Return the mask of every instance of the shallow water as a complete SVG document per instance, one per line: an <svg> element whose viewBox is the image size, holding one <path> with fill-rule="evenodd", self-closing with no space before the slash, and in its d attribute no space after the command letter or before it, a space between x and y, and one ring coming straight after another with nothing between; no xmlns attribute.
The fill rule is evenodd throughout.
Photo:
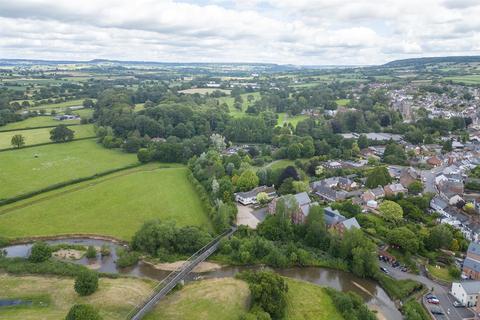
<svg viewBox="0 0 480 320"><path fill-rule="evenodd" d="M313 267L297 268L277 269L273 269L278 273L284 276L320 285L334 288L341 291L351 291L360 295L368 305L382 313L385 318L394 320L403 318L396 308L393 302L386 293L376 282L369 280L357 277L350 273L332 269ZM165 278L170 272L156 269L150 265L141 262L134 267L124 268L118 268L115 262L117 257L115 248L123 246L109 241L84 238L82 239L70 239L50 240L45 242L52 244L66 243L100 247L104 245L110 246L111 256L102 257L99 253L95 259L88 259L85 257L79 260L70 260L74 263L85 265L95 266L97 271L111 273L116 273L141 277L146 277L158 280ZM218 270L200 274L190 273L184 281L191 281L199 277L204 278L212 278L233 277L235 274L244 270L254 270L262 268L257 266L250 267L246 266L237 267L233 266L227 266ZM32 244L23 244L6 247L7 257L28 257Z"/></svg>

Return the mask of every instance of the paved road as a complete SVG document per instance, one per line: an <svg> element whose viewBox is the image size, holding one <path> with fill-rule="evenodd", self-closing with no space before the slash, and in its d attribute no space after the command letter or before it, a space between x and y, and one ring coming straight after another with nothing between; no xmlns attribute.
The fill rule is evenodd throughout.
<svg viewBox="0 0 480 320"><path fill-rule="evenodd" d="M443 286L429 279L425 276L419 275L403 272L397 268L392 268L388 263L381 262L380 265L388 270L390 275L394 278L400 280L407 279L411 279L419 282L423 284L432 292L439 299L440 303L439 307L444 311L445 315L435 315L436 319L441 320L459 320L466 319L474 317L474 313L466 308L455 308L453 305L454 298L449 294L449 288ZM434 307L436 305L425 304L428 306Z"/></svg>
<svg viewBox="0 0 480 320"><path fill-rule="evenodd" d="M435 179L436 175L442 171L446 166L447 165L442 165L429 170L421 170L420 173L422 180L424 183L424 191L427 192L433 193L437 193L435 185Z"/></svg>

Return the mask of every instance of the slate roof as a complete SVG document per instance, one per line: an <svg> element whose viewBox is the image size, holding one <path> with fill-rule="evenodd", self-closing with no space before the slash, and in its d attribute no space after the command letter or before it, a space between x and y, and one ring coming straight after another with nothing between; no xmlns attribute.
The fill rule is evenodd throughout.
<svg viewBox="0 0 480 320"><path fill-rule="evenodd" d="M294 197L295 197L297 201L299 206L301 207L307 204L310 204L311 202L311 200L306 192L302 192L302 193L295 194Z"/></svg>
<svg viewBox="0 0 480 320"><path fill-rule="evenodd" d="M361 228L357 220L353 216L353 218L348 219L342 222L341 222L345 227L348 231L349 230L354 227L358 229L360 229Z"/></svg>
<svg viewBox="0 0 480 320"><path fill-rule="evenodd" d="M480 272L480 262L477 261L473 259L467 257L464 261L463 266L465 268L471 269L472 270L476 272Z"/></svg>
<svg viewBox="0 0 480 320"><path fill-rule="evenodd" d="M245 198L256 197L258 193L264 192L268 194L276 192L274 187L260 186L246 192L239 192L235 194L243 198Z"/></svg>
<svg viewBox="0 0 480 320"><path fill-rule="evenodd" d="M338 210L334 210L330 207L326 207L324 210L324 219L327 226L330 226L335 224L346 220L346 219L343 215L342 216Z"/></svg>
<svg viewBox="0 0 480 320"><path fill-rule="evenodd" d="M480 291L480 281L470 280L466 280L468 281L464 281L460 282L460 284L468 295L474 294L478 294Z"/></svg>
<svg viewBox="0 0 480 320"><path fill-rule="evenodd" d="M469 247L468 245L467 253L473 253L479 255L480 255L480 243L470 242Z"/></svg>
<svg viewBox="0 0 480 320"><path fill-rule="evenodd" d="M431 201L431 205L434 205L440 208L441 209L446 209L444 208L448 207L448 203L440 197L439 196L435 196Z"/></svg>

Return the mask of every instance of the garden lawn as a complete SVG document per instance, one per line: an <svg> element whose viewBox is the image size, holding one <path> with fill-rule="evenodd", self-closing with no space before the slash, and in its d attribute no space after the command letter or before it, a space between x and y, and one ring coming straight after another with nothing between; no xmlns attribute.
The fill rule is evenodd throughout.
<svg viewBox="0 0 480 320"><path fill-rule="evenodd" d="M50 137L50 131L55 128L40 128L38 129L33 129L14 131L0 132L0 149L6 149L12 147L11 140L13 136L19 134L23 136L25 140L25 146L51 142ZM95 137L94 129L92 124L72 126L69 128L74 131L74 139L84 138L89 137Z"/></svg>
<svg viewBox="0 0 480 320"><path fill-rule="evenodd" d="M248 309L250 292L247 283L240 280L229 278L221 278L199 281L190 283L180 290L164 298L151 313L146 316L144 320L154 320L158 319L167 320L215 320L219 319L226 320L238 320Z"/></svg>
<svg viewBox="0 0 480 320"><path fill-rule="evenodd" d="M451 282L457 279L453 278L450 274L448 268L444 267L437 266L431 265L427 265L427 267L426 267L428 271L433 277L446 282Z"/></svg>
<svg viewBox="0 0 480 320"><path fill-rule="evenodd" d="M34 236L44 236L76 233L81 234L93 234L110 236L125 240L129 240L145 221L156 219L166 220L171 219L181 226L194 225L203 227L208 231L212 231L211 223L193 186L187 178L188 169L180 165L173 165L169 168L154 163L119 172L93 180L84 182L46 193L21 201L0 207L0 235L10 238L18 238Z"/></svg>
<svg viewBox="0 0 480 320"><path fill-rule="evenodd" d="M122 167L139 162L134 154L129 154L116 150L109 150L100 145L93 139L54 144L8 151L0 152L0 199L9 198L41 189L51 185L96 174L113 169Z"/></svg>
<svg viewBox="0 0 480 320"><path fill-rule="evenodd" d="M108 279L103 277L99 281L99 289L89 297L81 297L73 291L74 280L69 278L45 276L12 276L5 274L0 274L0 298L33 300L33 305L27 306L0 308L0 319L19 320L53 320L64 319L71 307L77 303L91 304L99 310L100 314L104 320L124 319L132 308L149 294L155 282L148 280L131 278Z"/></svg>
<svg viewBox="0 0 480 320"><path fill-rule="evenodd" d="M40 127L51 126L55 126L61 124L79 124L81 120L66 120L62 121L54 120L52 116L39 116L35 117L31 117L21 121L10 123L4 126L0 126L0 131L10 130L17 129L23 129ZM77 110L77 112L81 110Z"/></svg>
<svg viewBox="0 0 480 320"><path fill-rule="evenodd" d="M334 305L331 298L322 287L309 283L288 278L286 278L288 285L287 304L285 320L343 320L343 318Z"/></svg>
<svg viewBox="0 0 480 320"><path fill-rule="evenodd" d="M303 120L308 119L308 117L307 115L303 115L289 116L288 114L284 113L279 113L279 117L277 123L278 126L283 126L284 123L291 123L295 128L298 123L299 122Z"/></svg>

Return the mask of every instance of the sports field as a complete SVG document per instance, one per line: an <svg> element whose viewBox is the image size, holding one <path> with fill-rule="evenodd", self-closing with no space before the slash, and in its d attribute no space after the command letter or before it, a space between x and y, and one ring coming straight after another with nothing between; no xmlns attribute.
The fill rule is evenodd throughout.
<svg viewBox="0 0 480 320"><path fill-rule="evenodd" d="M31 117L21 121L10 123L4 126L0 126L0 131L18 129L33 128L47 126L55 126L61 124L69 125L70 124L79 124L81 120L66 120L62 121L54 120L52 116L39 116L35 117Z"/></svg>
<svg viewBox="0 0 480 320"><path fill-rule="evenodd" d="M16 131L0 132L0 149L12 148L11 142L12 136L19 134L23 136L25 140L25 146L51 142L50 137L50 131L54 128L41 128L37 129L32 129ZM69 128L74 131L74 139L84 138L89 137L95 137L94 129L92 124L88 124L84 125L73 126Z"/></svg>
<svg viewBox="0 0 480 320"><path fill-rule="evenodd" d="M37 190L55 184L87 176L136 163L137 159L135 154L128 154L118 150L109 150L96 143L95 139L91 139L64 143L47 145L8 151L0 152L0 162L1 166L0 175L0 199L12 197Z"/></svg>
<svg viewBox="0 0 480 320"><path fill-rule="evenodd" d="M91 304L98 310L104 320L124 319L132 308L148 295L155 282L149 280L128 278L112 279L100 278L99 287L95 293L87 297L80 297L74 290L74 279L62 277L42 276L12 276L5 274L0 274L0 298L33 300L33 305L16 307L0 308L0 319L19 320L53 320L64 319L71 307L76 303Z"/></svg>
<svg viewBox="0 0 480 320"><path fill-rule="evenodd" d="M204 226L208 231L212 230L207 214L204 210L196 191L187 178L188 169L180 165L161 165L152 163L147 165L123 171L49 192L21 201L0 207L0 234L7 237L12 238L66 234L73 233L107 235L128 241L146 220L159 219L163 220L172 219L179 225L189 225Z"/></svg>

